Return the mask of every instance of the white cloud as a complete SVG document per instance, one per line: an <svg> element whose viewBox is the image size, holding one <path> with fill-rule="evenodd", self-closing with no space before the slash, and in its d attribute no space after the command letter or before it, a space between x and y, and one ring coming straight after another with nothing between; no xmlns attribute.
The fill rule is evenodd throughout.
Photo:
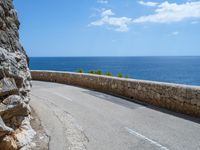
<svg viewBox="0 0 200 150"><path fill-rule="evenodd" d="M111 16L116 15L111 11L113 10L109 9L107 10L103 10L101 14L102 17L109 16Z"/></svg>
<svg viewBox="0 0 200 150"><path fill-rule="evenodd" d="M158 5L158 3L157 2L153 2L147 1L149 2L143 2L145 1L141 0L137 2L140 4L146 6L154 7Z"/></svg>
<svg viewBox="0 0 200 150"><path fill-rule="evenodd" d="M178 3L170 3L166 1L162 3L146 2L140 0L139 3L143 5L150 6L154 6L155 8L154 13L149 15L142 16L134 19L135 18L130 18L125 16L121 17L116 17L115 13L110 9L101 9L97 11L100 15L100 19L97 20L90 23L89 26L105 26L116 31L121 32L125 32L129 31L129 25L136 23L168 23L179 22L187 19L191 19L191 25L192 24L197 24L199 23L198 19L200 19L200 0L196 1L192 1L183 3L176 4ZM178 32L174 32L170 35L178 35L179 33ZM193 22L192 20L196 19Z"/></svg>
<svg viewBox="0 0 200 150"><path fill-rule="evenodd" d="M159 5L158 4L154 14L145 16L142 16L133 20L134 23L143 23L147 22L158 23L169 23L183 21L181 20L192 18L200 18L200 1L192 2L188 2L181 4L174 3L170 3L167 1L164 2L160 4Z"/></svg>
<svg viewBox="0 0 200 150"><path fill-rule="evenodd" d="M171 33L171 35L176 36L180 33L177 31L175 31Z"/></svg>
<svg viewBox="0 0 200 150"><path fill-rule="evenodd" d="M108 0L97 0L97 3L106 4L108 3Z"/></svg>
<svg viewBox="0 0 200 150"><path fill-rule="evenodd" d="M121 32L127 32L129 30L128 26L131 22L132 24L132 19L127 17L113 17L115 14L111 11L113 10L107 9L109 10L103 10L101 13L101 17L100 19L90 23L89 26L101 26L106 25L110 27L116 31Z"/></svg>

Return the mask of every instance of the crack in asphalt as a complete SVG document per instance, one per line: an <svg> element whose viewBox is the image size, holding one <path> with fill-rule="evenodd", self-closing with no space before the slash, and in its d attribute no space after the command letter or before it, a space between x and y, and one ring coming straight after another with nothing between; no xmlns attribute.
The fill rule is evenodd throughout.
<svg viewBox="0 0 200 150"><path fill-rule="evenodd" d="M33 94L31 95L42 100L45 102L47 107L51 110L54 115L62 125L62 128L64 132L65 136L61 138L64 138L65 140L63 141L66 141L65 146L66 147L71 150L76 149L87 150L87 146L86 146L89 141L89 139L84 132L82 128L78 125L73 117L66 111L59 108L59 106L54 103L43 97L41 97L37 96ZM49 144L49 148L50 150L50 146ZM49 142L50 144L50 139ZM50 135L49 137L51 137Z"/></svg>

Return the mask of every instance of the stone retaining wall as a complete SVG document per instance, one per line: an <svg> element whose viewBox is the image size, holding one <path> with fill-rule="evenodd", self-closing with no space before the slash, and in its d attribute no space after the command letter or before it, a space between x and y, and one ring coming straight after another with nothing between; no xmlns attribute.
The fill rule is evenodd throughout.
<svg viewBox="0 0 200 150"><path fill-rule="evenodd" d="M34 80L47 81L61 83L65 84L78 86L112 94L116 95L143 102L178 112L186 114L193 116L200 117L200 87L196 86L189 86L176 84L172 84L159 82L147 81L130 79L126 79L114 77L110 77L97 75L66 72L46 71L31 71L33 81Z"/></svg>

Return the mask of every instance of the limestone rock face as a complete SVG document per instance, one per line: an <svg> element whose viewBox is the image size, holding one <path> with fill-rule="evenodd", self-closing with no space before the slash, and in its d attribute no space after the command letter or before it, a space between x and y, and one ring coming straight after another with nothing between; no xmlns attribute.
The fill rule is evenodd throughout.
<svg viewBox="0 0 200 150"><path fill-rule="evenodd" d="M34 131L32 129L30 125L30 109L29 104L30 96L29 96L31 84L30 82L31 78L30 72L28 66L28 58L24 49L21 45L19 41L19 36L18 31L20 23L19 23L16 12L14 8L11 0L0 0L0 149L5 150L26 149L25 147L30 143L31 139L34 135Z"/></svg>

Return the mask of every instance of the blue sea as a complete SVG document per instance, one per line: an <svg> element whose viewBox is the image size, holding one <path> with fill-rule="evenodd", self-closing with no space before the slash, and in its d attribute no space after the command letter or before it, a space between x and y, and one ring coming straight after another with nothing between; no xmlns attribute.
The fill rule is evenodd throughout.
<svg viewBox="0 0 200 150"><path fill-rule="evenodd" d="M86 72L93 70L101 70L104 72L110 72L115 75L120 73L124 75L128 75L130 78L147 80L151 80L165 82L185 84L192 85L196 85L200 86L200 57L30 57L30 68L33 70L46 70L65 71L69 71L76 72L80 69L82 69Z"/></svg>

